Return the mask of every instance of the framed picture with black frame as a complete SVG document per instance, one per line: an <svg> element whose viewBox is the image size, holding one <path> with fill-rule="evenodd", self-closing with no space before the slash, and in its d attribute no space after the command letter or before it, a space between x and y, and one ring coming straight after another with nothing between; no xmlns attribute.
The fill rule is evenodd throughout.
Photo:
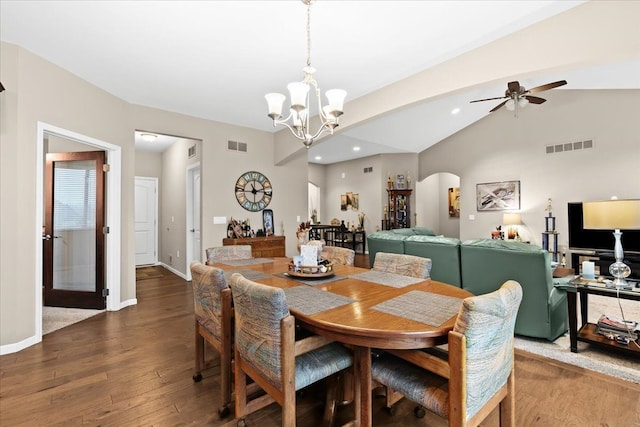
<svg viewBox="0 0 640 427"><path fill-rule="evenodd" d="M264 209L262 212L263 221L263 225L264 231L266 236L274 235L274 222L273 211L270 209Z"/></svg>

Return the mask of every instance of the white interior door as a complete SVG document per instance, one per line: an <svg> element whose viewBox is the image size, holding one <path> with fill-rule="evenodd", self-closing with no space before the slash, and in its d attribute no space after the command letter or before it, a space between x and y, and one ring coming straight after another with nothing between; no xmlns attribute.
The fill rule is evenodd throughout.
<svg viewBox="0 0 640 427"><path fill-rule="evenodd" d="M157 263L157 178L135 177L135 238L136 260L136 266L145 265L152 265Z"/></svg>
<svg viewBox="0 0 640 427"><path fill-rule="evenodd" d="M186 243L190 248L190 252L187 266L193 261L202 261L201 238L201 176L199 165L188 170L188 202L190 202L188 209L188 238L191 241Z"/></svg>

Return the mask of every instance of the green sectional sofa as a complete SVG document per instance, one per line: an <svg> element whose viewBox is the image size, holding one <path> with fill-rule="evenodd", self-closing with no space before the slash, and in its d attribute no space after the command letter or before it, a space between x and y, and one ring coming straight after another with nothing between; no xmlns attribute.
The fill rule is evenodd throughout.
<svg viewBox="0 0 640 427"><path fill-rule="evenodd" d="M516 321L516 333L525 336L543 338L553 341L568 330L568 316L566 292L555 288L550 253L538 246L519 242L487 239L465 241L461 246L461 267L463 287L476 295L491 292L499 288L501 284L508 280L516 280L522 285L523 297Z"/></svg>
<svg viewBox="0 0 640 427"><path fill-rule="evenodd" d="M566 293L554 287L550 254L539 246L512 241L485 239L478 239L462 242L455 238L426 234L431 230L421 229L419 233L414 229L405 229L375 232L367 237L370 261L372 265L377 252L403 253L432 259L431 279L461 287L477 295L491 292L498 289L506 280L513 279L520 283L523 290L523 298L517 318L515 332L519 335L546 339L553 341L568 330L568 321Z"/></svg>

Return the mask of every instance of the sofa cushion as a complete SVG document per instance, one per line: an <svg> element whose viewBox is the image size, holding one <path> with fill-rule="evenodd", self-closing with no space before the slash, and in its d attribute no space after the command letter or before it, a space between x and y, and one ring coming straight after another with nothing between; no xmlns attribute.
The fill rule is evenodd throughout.
<svg viewBox="0 0 640 427"><path fill-rule="evenodd" d="M395 229L389 230L391 233L404 236L411 236L416 234L414 230L411 228L401 228L399 229Z"/></svg>
<svg viewBox="0 0 640 427"><path fill-rule="evenodd" d="M434 231L432 229L425 227L414 227L413 230L416 235L434 236L436 235Z"/></svg>
<svg viewBox="0 0 640 427"><path fill-rule="evenodd" d="M431 279L460 287L462 286L460 267L460 239L441 236L415 235L406 238L404 242L405 254L406 254L432 259Z"/></svg>

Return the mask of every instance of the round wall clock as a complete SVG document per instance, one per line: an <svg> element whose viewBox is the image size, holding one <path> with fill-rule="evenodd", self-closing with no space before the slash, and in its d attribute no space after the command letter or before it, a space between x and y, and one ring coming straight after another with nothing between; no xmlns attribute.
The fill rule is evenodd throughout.
<svg viewBox="0 0 640 427"><path fill-rule="evenodd" d="M245 209L254 212L262 210L270 203L272 196L272 187L270 182L266 176L259 172L254 171L250 171L241 175L238 179L235 185L235 193L238 203Z"/></svg>

